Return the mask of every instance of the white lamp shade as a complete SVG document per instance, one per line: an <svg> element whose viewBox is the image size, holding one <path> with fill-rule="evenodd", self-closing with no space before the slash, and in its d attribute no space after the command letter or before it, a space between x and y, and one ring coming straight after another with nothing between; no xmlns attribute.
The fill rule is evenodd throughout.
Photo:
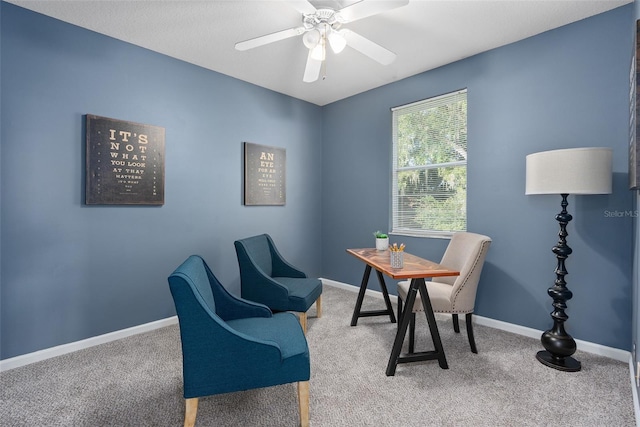
<svg viewBox="0 0 640 427"><path fill-rule="evenodd" d="M608 194L612 192L612 148L572 148L540 152L531 154L526 156L526 194Z"/></svg>

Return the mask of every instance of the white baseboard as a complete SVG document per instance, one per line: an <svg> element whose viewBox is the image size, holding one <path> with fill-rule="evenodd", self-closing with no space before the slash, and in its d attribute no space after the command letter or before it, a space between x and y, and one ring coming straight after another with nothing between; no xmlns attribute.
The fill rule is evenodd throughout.
<svg viewBox="0 0 640 427"><path fill-rule="evenodd" d="M539 339L544 331L542 331L481 316L475 315L473 317L477 324L494 328L533 338ZM594 343L576 339L576 345L578 350L598 355L608 357L623 362L627 362L630 355L629 351L609 347Z"/></svg>
<svg viewBox="0 0 640 427"><path fill-rule="evenodd" d="M475 315L473 317L475 324L486 326L529 337L536 338L540 338L543 332L538 330L489 318L481 316ZM623 362L627 362L630 356L630 352L585 341L580 340L576 340L577 349L586 352L611 358ZM323 284L336 287L357 293L359 291L359 287L328 279L322 279ZM383 299L381 291L366 289L366 295L378 298ZM397 302L397 296L389 295L392 302Z"/></svg>
<svg viewBox="0 0 640 427"><path fill-rule="evenodd" d="M630 353L629 358L629 368L631 384L633 399L634 408L636 423L636 427L640 427L640 406L638 398L638 393L637 389L636 380L634 376L634 369L633 365L634 363L632 355Z"/></svg>
<svg viewBox="0 0 640 427"><path fill-rule="evenodd" d="M177 316L168 318L113 332L66 344L3 360L0 360L0 372L7 371L19 367L76 351L131 336L178 323Z"/></svg>

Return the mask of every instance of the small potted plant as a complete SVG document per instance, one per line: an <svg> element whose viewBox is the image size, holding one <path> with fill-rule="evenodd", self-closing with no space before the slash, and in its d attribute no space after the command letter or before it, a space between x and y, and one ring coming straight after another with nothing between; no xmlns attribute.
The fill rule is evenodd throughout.
<svg viewBox="0 0 640 427"><path fill-rule="evenodd" d="M387 234L380 231L377 231L373 233L376 239L376 249L382 251L387 250L389 246L389 238Z"/></svg>

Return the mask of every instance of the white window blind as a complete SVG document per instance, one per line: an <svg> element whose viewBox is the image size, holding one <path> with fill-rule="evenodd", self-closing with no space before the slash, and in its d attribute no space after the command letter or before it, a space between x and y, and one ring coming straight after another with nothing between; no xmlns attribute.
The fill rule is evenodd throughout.
<svg viewBox="0 0 640 427"><path fill-rule="evenodd" d="M457 231L465 231L467 223L466 195L467 187L467 93L465 89L392 109L393 133L392 214L392 233L425 236L449 235Z"/></svg>

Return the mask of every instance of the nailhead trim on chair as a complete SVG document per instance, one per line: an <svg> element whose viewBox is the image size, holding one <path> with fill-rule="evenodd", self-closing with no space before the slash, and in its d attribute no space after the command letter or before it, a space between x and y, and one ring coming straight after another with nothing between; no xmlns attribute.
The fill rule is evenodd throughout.
<svg viewBox="0 0 640 427"><path fill-rule="evenodd" d="M469 269L469 272L465 278L462 285L458 288L458 290L454 296L453 301L454 301L453 306L455 310L455 305L457 300L457 296L465 285L466 285L468 279L470 275L474 270L477 265L479 260L485 249L485 246L491 242L483 241L481 249L478 253L478 255L474 262L474 263L471 269ZM453 310L455 311L451 311L451 313L466 313L473 312L473 310L464 312L462 311L457 311Z"/></svg>

